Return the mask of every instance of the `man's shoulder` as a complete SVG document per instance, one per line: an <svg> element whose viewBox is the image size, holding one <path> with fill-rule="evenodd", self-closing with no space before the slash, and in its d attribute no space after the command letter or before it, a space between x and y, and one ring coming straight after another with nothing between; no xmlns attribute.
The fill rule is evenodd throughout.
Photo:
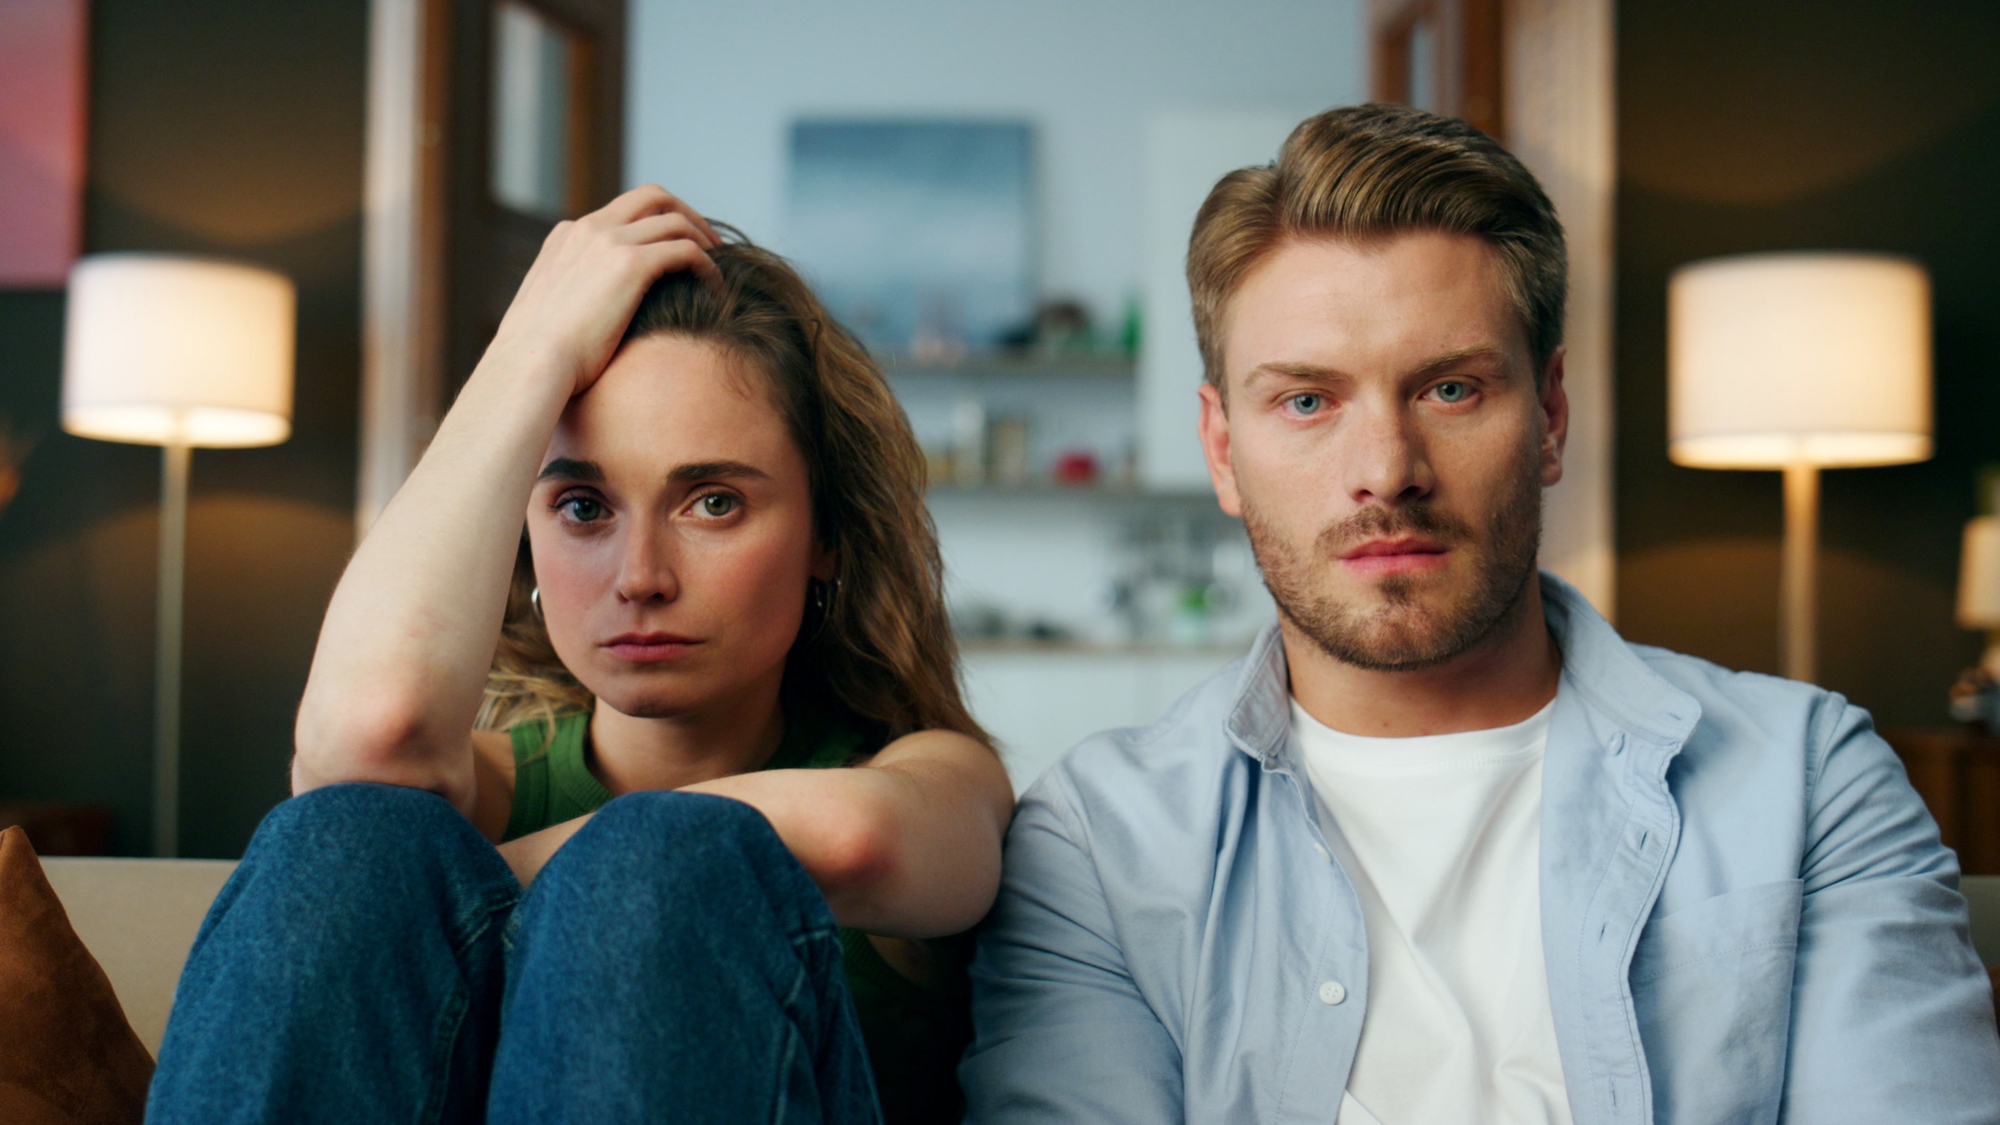
<svg viewBox="0 0 2000 1125"><path fill-rule="evenodd" d="M1720 807L1736 808L1743 800L1755 805L1806 798L1831 753L1842 751L1887 761L1895 755L1873 730L1873 717L1838 693L1807 683L1758 672L1735 670L1707 660L1661 648L1636 644L1629 646L1650 671L1696 703L1699 717L1683 739L1674 768L1674 787L1684 801L1717 802Z"/></svg>
<svg viewBox="0 0 2000 1125"><path fill-rule="evenodd" d="M1813 706L1831 694L1823 688L1765 673L1733 669L1706 659L1660 647L1628 641L1628 648L1652 671L1701 702L1728 700L1744 703L1798 708Z"/></svg>
<svg viewBox="0 0 2000 1125"><path fill-rule="evenodd" d="M1743 727L1765 730L1801 731L1852 711L1867 719L1841 695L1819 686L1760 672L1732 669L1708 660L1656 646L1631 643L1630 648L1651 671L1692 698L1702 707L1702 725L1711 729Z"/></svg>
<svg viewBox="0 0 2000 1125"><path fill-rule="evenodd" d="M1593 705L1631 725L1663 736L1693 718L1685 712L1690 702L1699 712L1696 737L1759 729L1768 735L1814 729L1825 734L1823 724L1842 720L1866 723L1866 715L1839 695L1814 685L1757 672L1739 671L1696 656L1628 640L1600 616L1582 595L1554 575L1543 573L1543 591L1551 625L1564 651L1565 679L1575 684Z"/></svg>

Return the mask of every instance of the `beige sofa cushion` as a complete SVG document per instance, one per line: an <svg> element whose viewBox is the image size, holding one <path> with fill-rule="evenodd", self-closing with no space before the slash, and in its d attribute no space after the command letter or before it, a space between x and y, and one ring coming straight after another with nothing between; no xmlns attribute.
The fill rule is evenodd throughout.
<svg viewBox="0 0 2000 1125"><path fill-rule="evenodd" d="M45 857L40 863L79 937L105 971L132 1027L148 1050L157 1056L179 975L205 913L236 864L225 861Z"/></svg>
<svg viewBox="0 0 2000 1125"><path fill-rule="evenodd" d="M133 1029L156 1057L180 972L206 911L235 867L233 862L204 860L108 859L46 857L40 862L79 936L108 975ZM1965 876L1960 884L1970 903L1972 935L1983 960L2000 972L2000 876Z"/></svg>

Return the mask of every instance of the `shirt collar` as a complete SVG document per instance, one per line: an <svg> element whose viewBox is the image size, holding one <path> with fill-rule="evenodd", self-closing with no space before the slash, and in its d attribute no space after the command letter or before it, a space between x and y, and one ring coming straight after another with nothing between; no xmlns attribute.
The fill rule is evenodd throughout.
<svg viewBox="0 0 2000 1125"><path fill-rule="evenodd" d="M1580 701L1624 726L1667 745L1683 742L1700 717L1700 704L1653 671L1573 586L1545 570L1540 574L1545 618L1563 656L1563 684L1582 697ZM1273 770L1282 768L1290 721L1289 674L1279 627L1274 621L1259 633L1245 659L1225 726L1235 746Z"/></svg>

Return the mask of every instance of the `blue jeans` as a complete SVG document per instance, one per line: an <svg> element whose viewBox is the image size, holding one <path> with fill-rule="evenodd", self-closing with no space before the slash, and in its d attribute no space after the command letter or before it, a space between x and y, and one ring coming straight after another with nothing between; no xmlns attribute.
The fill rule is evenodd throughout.
<svg viewBox="0 0 2000 1125"><path fill-rule="evenodd" d="M556 854L525 893L493 846L444 800L426 791L351 783L316 790L281 804L266 819L204 922L182 977L148 1101L149 1123L636 1122L879 1122L873 1079L844 977L838 930L818 889L755 809L723 798L670 792L635 793L610 802Z"/></svg>

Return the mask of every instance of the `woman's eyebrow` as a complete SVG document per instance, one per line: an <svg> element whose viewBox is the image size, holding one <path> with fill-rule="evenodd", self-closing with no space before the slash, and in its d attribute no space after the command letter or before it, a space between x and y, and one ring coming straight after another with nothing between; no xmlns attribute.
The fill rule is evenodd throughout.
<svg viewBox="0 0 2000 1125"><path fill-rule="evenodd" d="M769 474L754 466L740 461L711 461L682 464L669 473L668 480L673 483L690 483L694 481L729 478L746 478L769 479Z"/></svg>
<svg viewBox="0 0 2000 1125"><path fill-rule="evenodd" d="M551 479L563 479L586 483L602 483L604 476L600 467L592 461L558 457L547 463L538 475L538 480Z"/></svg>

